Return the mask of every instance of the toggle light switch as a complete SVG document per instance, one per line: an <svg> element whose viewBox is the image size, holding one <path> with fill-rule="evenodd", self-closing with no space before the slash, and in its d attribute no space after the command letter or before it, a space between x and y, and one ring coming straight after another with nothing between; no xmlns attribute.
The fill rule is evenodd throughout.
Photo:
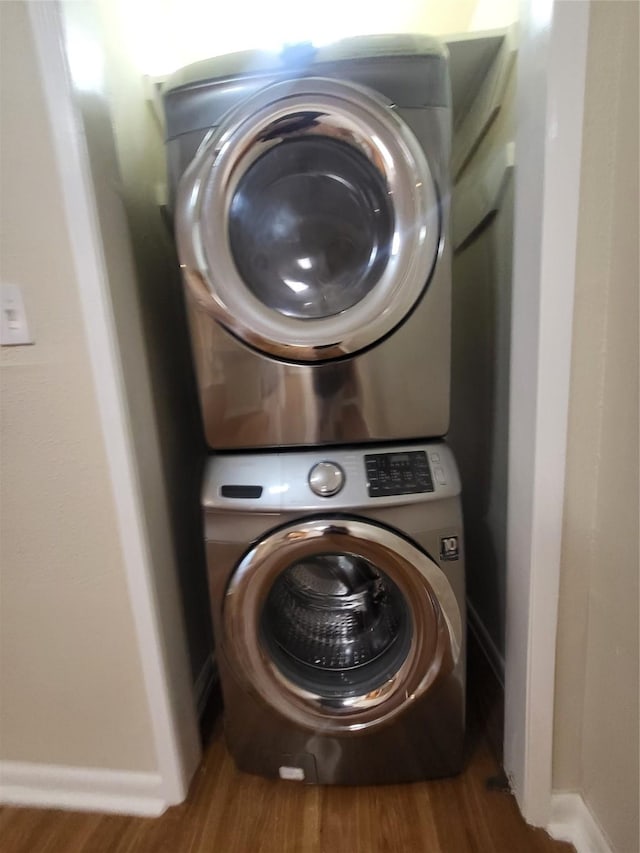
<svg viewBox="0 0 640 853"><path fill-rule="evenodd" d="M19 286L12 284L0 284L0 345L7 346L28 345L34 343L29 331L22 293Z"/></svg>

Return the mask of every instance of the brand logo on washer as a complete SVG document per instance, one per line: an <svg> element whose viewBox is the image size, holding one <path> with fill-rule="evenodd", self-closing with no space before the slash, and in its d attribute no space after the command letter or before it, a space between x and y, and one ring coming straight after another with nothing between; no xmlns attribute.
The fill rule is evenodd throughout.
<svg viewBox="0 0 640 853"><path fill-rule="evenodd" d="M440 559L444 561L459 560L459 553L458 536L451 536L449 537L444 537L440 539Z"/></svg>

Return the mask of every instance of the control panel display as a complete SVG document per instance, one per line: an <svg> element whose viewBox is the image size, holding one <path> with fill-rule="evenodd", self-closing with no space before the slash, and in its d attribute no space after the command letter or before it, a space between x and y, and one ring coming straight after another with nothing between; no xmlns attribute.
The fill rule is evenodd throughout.
<svg viewBox="0 0 640 853"><path fill-rule="evenodd" d="M430 492L435 491L425 451L410 451L403 453L365 454L365 463L369 497L378 497Z"/></svg>

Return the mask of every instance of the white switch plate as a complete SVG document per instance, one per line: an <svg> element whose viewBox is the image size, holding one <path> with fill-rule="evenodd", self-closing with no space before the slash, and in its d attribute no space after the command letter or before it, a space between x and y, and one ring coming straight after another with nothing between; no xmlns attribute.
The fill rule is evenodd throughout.
<svg viewBox="0 0 640 853"><path fill-rule="evenodd" d="M14 284L0 284L0 345L7 346L27 345L35 343L29 332L23 297L20 287Z"/></svg>

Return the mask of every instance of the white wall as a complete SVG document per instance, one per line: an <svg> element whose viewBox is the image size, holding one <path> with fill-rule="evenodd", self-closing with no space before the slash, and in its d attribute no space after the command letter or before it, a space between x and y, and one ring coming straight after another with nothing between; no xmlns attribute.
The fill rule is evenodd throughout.
<svg viewBox="0 0 640 853"><path fill-rule="evenodd" d="M1 281L22 284L35 346L1 350L2 452L0 458L0 512L2 590L0 628L2 687L0 694L0 756L3 760L149 771L157 768L140 660L128 593L112 491L90 366L77 282L64 215L63 188L58 175L26 3L1 2L2 72L0 76L1 120Z"/></svg>
<svg viewBox="0 0 640 853"><path fill-rule="evenodd" d="M153 75L167 74L186 64L215 55L251 48L280 49L286 42L311 41L318 44L330 42L343 37L368 33L397 32L422 32L438 35L504 27L517 20L518 0L396 0L392 4L385 0L326 0L321 4L302 3L297 0L250 0L225 6L222 14L220 5L206 0L165 0L161 5L155 0L111 0L112 12L123 21L124 49L134 58L141 72Z"/></svg>
<svg viewBox="0 0 640 853"><path fill-rule="evenodd" d="M580 792L618 853L638 850L638 671L638 279L638 3L593 2L591 12L585 110L570 409L558 635L554 735L553 788Z"/></svg>

